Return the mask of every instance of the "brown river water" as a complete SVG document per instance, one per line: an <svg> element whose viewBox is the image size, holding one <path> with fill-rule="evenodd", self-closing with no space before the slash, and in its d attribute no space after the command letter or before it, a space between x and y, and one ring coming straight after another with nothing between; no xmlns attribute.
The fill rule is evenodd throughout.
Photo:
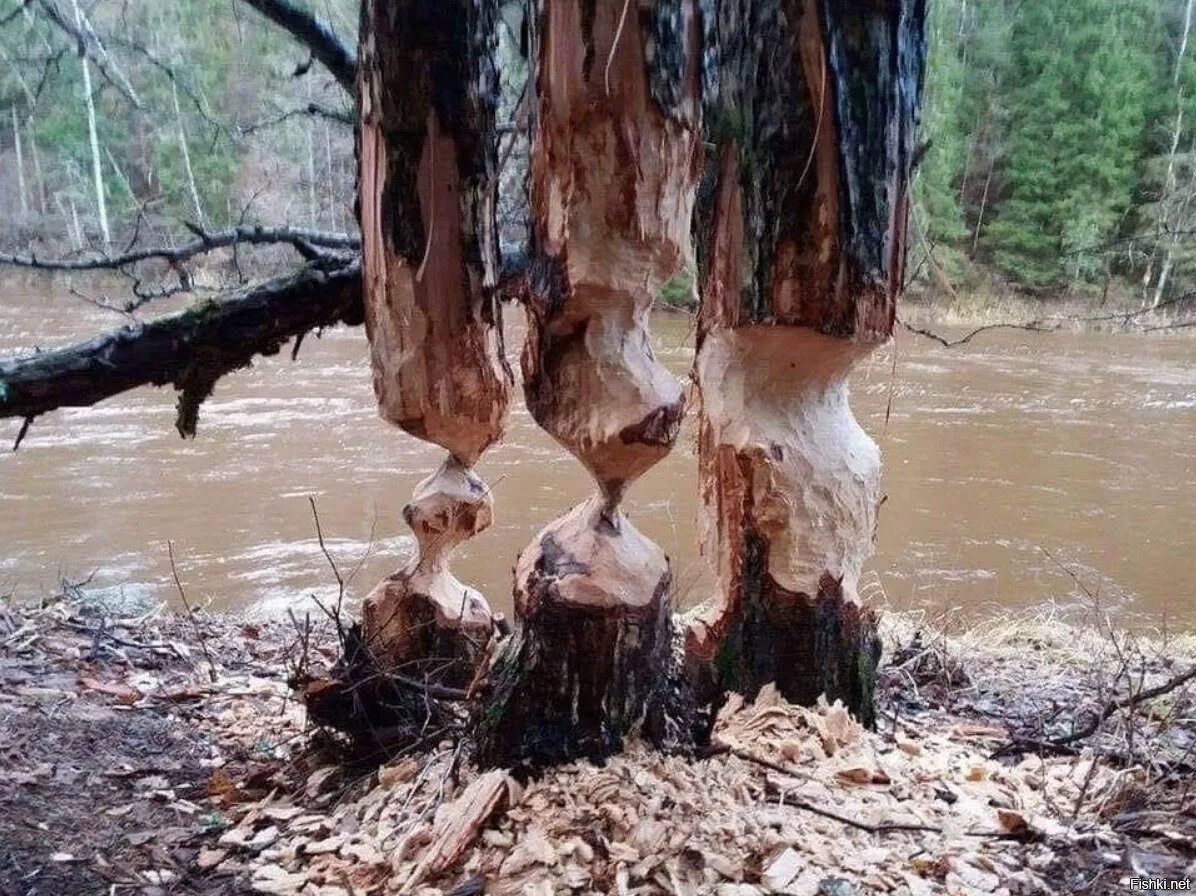
<svg viewBox="0 0 1196 896"><path fill-rule="evenodd" d="M1188 627L1196 625L1192 570L1196 551L1196 341L1185 337L993 331L950 351L911 334L899 334L895 377L892 345L879 350L854 376L853 403L862 424L883 446L885 493L877 551L864 578L863 594L890 607L970 614L1056 601L1065 606L1087 600L1065 567L1113 614ZM363 330L342 329L306 340L297 362L274 357L222 381L202 410L198 439L182 441L173 430L174 394L145 387L92 408L60 411L37 420L18 453L7 452L18 422L0 422L0 593L33 600L53 593L64 576L112 596L177 601L165 544L172 540L180 574L192 603L273 614L312 607L309 596L336 597L336 585L317 544L308 498L315 497L329 549L349 579L348 598L356 600L409 556L413 544L400 513L415 484L439 464L442 452L383 424L374 413ZM538 528L591 492L591 481L580 465L537 428L517 402L504 444L489 451L478 468L496 494L496 524L460 549L453 566L459 578L479 587L498 609L510 611L511 565ZM662 544L673 560L678 601L693 602L708 594L709 576L696 551L696 469L692 416L673 454L630 489L625 506L639 528ZM121 324L120 317L85 304L61 290L0 293L0 354L57 345ZM681 377L689 370L693 333L686 316L655 315L659 358ZM508 346L516 353L521 312L508 309Z"/></svg>

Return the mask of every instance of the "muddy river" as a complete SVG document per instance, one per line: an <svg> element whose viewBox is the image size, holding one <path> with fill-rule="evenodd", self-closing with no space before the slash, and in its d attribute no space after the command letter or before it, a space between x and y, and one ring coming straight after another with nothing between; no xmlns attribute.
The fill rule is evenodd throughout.
<svg viewBox="0 0 1196 896"><path fill-rule="evenodd" d="M1196 530L1196 341L1180 336L1048 334L995 330L951 351L906 333L886 347L857 371L852 398L858 417L883 448L885 493L877 550L864 579L863 593L890 606L969 614L1054 600L1066 606L1087 600L1077 580L1113 614L1189 626L1196 624L1192 584ZM363 331L344 329L306 340L297 362L275 357L221 382L202 412L198 439L182 441L173 430L173 394L142 388L91 409L60 411L36 421L18 453L9 453L17 422L0 421L0 592L31 600L53 593L63 577L129 597L177 600L165 546L172 540L180 574L193 603L273 613L337 592L317 543L308 498L314 496L331 552L348 576L350 598L358 598L408 557L413 546L400 512L414 485L440 462L442 452L388 427L374 415ZM497 497L495 526L461 548L454 565L459 578L479 586L498 608L509 609L511 564L538 528L590 492L590 477L516 406L504 444L490 451L478 467ZM636 523L671 554L679 601L697 601L707 590L708 574L697 554L693 421L673 453L631 489L625 505ZM0 296L0 353L57 345L122 321L67 294L20 290ZM657 315L655 322L661 360L681 376L690 367L691 323L684 315ZM519 345L518 311L508 314L509 346Z"/></svg>

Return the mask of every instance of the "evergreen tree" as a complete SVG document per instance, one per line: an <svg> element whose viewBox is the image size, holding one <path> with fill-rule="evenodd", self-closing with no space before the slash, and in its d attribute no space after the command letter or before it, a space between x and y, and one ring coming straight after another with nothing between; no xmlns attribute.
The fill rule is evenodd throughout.
<svg viewBox="0 0 1196 896"><path fill-rule="evenodd" d="M995 220L982 237L997 266L1013 279L1037 288L1093 279L1103 265L1100 244L1112 235L1129 207L1142 150L1147 100L1157 77L1160 37L1159 13L1155 0L1129 0L1114 5L1103 0L1071 0L1062 4L1028 3L1019 5L1010 36L1011 68L1002 170L1005 193Z"/></svg>
<svg viewBox="0 0 1196 896"><path fill-rule="evenodd" d="M958 188L968 153L968 132L962 117L966 78L960 38L964 9L961 0L935 0L929 6L927 28L928 50L922 128L929 145L918 170L914 188L915 209L927 237L936 242L959 241L966 235L958 200Z"/></svg>

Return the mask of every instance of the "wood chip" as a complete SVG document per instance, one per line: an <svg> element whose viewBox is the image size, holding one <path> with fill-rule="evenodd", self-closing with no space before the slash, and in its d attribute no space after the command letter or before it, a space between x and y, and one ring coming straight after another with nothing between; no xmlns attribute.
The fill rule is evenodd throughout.
<svg viewBox="0 0 1196 896"><path fill-rule="evenodd" d="M453 865L474 840L485 823L509 798L509 775L506 770L494 769L481 775L471 783L457 799L437 812L430 843L410 876L399 892L407 893L426 877L437 875Z"/></svg>

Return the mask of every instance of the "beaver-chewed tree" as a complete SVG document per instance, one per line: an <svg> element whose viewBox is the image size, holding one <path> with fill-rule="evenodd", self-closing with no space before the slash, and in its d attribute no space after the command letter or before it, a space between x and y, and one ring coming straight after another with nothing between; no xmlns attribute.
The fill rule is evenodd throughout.
<svg viewBox="0 0 1196 896"><path fill-rule="evenodd" d="M503 355L497 297L498 263L495 212L497 169L495 109L499 86L495 58L497 0L453 0L449 2L367 0L363 3L359 55L359 213L362 236L363 299L380 415L413 435L443 447L449 454L439 470L418 485L403 514L416 535L419 550L408 566L378 586L363 604L364 635L372 656L384 667L408 667L427 659L448 671L441 678L454 684L469 680L491 634L492 614L484 597L452 576L447 563L453 547L491 524L492 500L488 487L471 470L483 451L501 437L511 378Z"/></svg>
<svg viewBox="0 0 1196 896"><path fill-rule="evenodd" d="M703 548L716 570L719 593L687 626L687 654L712 691L753 691L773 680L788 699L807 704L824 695L841 699L865 721L873 721L872 691L879 650L874 614L860 605L857 588L862 563L872 551L879 499L879 451L850 412L847 381L852 366L891 335L905 259L908 191L924 59L924 0L874 0L848 4L833 0L726 0L705 20L708 61L704 89L706 137L714 145L712 189L697 218L702 294L695 373L701 399L699 473L704 509Z"/></svg>
<svg viewBox="0 0 1196 896"><path fill-rule="evenodd" d="M904 260L908 185L923 62L923 0L542 0L530 18L533 228L524 388L533 417L593 473L598 494L544 529L519 559L515 586L517 629L491 665L479 727L479 756L489 762L552 761L607 752L652 711L667 677L670 620L668 559L631 525L620 505L626 488L672 448L683 407L681 388L651 357L646 322L653 298L696 281L704 290L695 376L701 399L699 453L706 550L718 571L718 596L685 627L687 667L711 699L775 680L790 699L842 698L867 721L877 654L874 618L858 601L858 573L871 548L878 501L879 453L851 416L845 383L852 366L891 334ZM379 404L385 419L447 450L445 466L419 486L406 514L420 541L420 555L366 602L365 636L388 665L434 655L474 659L491 627L483 598L452 577L445 564L452 547L490 522L491 498L471 467L501 434L510 380L502 355L495 294L495 0L365 0L357 55L324 23L290 0L246 0L288 30L359 97L361 259L356 236L285 227L200 231L192 244L80 259L0 258L0 262L61 270L118 269L149 261L177 266L220 248L252 243L290 245L306 260L302 270L70 347L0 361L0 417L22 417L18 441L35 418L60 406L88 405L146 382L180 389L179 430L193 434L198 408L218 378L314 328L367 318ZM694 190L705 155L709 189Z"/></svg>
<svg viewBox="0 0 1196 896"><path fill-rule="evenodd" d="M666 555L634 527L620 506L627 487L672 450L684 410L682 386L654 359L647 330L650 308L664 286L692 281L691 220L700 168L698 14L693 0L629 4L621 0L554 0L540 4L533 24L535 112L531 162L532 238L527 340L522 358L527 405L536 421L585 466L597 483L596 494L544 528L519 557L515 574L516 629L496 660L480 723L480 755L486 763L549 762L610 753L654 707L663 691L671 638L670 571Z"/></svg>

